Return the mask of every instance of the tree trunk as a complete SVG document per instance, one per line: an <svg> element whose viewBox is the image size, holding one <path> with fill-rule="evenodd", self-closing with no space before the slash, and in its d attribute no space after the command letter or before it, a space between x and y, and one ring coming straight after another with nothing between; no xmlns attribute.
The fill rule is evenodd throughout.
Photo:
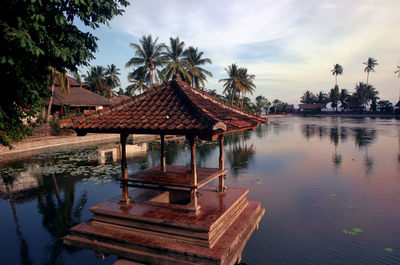
<svg viewBox="0 0 400 265"><path fill-rule="evenodd" d="M50 119L50 113L53 101L53 96L55 89L55 87L56 75L54 75L52 80L51 91L51 95L49 101L47 113L46 119L47 123Z"/></svg>
<svg viewBox="0 0 400 265"><path fill-rule="evenodd" d="M367 83L366 83L368 86L369 73L368 71L367 73Z"/></svg>

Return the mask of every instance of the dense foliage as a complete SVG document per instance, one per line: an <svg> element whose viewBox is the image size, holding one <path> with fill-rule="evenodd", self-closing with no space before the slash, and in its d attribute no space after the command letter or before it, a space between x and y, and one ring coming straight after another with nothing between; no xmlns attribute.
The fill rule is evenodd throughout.
<svg viewBox="0 0 400 265"><path fill-rule="evenodd" d="M76 70L77 66L86 65L88 61L93 58L93 54L97 48L95 36L88 32L82 32L73 22L80 21L85 25L93 29L97 28L102 24L107 24L112 17L123 14L121 7L126 7L129 3L125 0L99 0L73 1L11 0L9 1L1 1L0 8L1 17L0 24L1 29L0 44L1 49L0 58L0 73L3 89L7 90L0 99L0 142L6 146L10 141L19 139L27 133L22 123L22 118L31 117L40 112L43 102L43 98L48 98L50 94L47 88L50 83L49 75L52 67L63 73L64 69Z"/></svg>

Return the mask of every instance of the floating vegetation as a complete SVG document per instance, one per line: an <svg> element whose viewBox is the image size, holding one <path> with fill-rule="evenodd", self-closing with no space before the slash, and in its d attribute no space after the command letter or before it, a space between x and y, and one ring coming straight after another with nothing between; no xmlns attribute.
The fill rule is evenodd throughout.
<svg viewBox="0 0 400 265"><path fill-rule="evenodd" d="M363 230L359 228L352 228L354 229L348 230L346 229L342 230L344 234L345 233L347 235L357 235L355 234L363 232Z"/></svg>
<svg viewBox="0 0 400 265"><path fill-rule="evenodd" d="M93 176L89 178L86 178L82 179L82 182L86 184L99 185L103 185L112 181L113 178L109 176L105 176L101 177L97 176Z"/></svg>
<svg viewBox="0 0 400 265"><path fill-rule="evenodd" d="M391 248L385 248L385 251L389 252L393 252L393 249Z"/></svg>
<svg viewBox="0 0 400 265"><path fill-rule="evenodd" d="M256 183L259 184L263 184L263 181L259 179L258 178Z"/></svg>
<svg viewBox="0 0 400 265"><path fill-rule="evenodd" d="M349 210L350 209L352 209L356 208L356 205L348 205Z"/></svg>
<svg viewBox="0 0 400 265"><path fill-rule="evenodd" d="M330 197L334 197L338 196L334 193L329 194Z"/></svg>

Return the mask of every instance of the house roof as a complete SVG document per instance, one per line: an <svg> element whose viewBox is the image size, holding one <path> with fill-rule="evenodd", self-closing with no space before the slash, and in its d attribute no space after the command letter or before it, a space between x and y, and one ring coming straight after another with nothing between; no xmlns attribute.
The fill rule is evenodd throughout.
<svg viewBox="0 0 400 265"><path fill-rule="evenodd" d="M110 101L112 105L120 104L125 101L129 99L130 99L130 97L125 95L118 95L120 96L113 97L108 100Z"/></svg>
<svg viewBox="0 0 400 265"><path fill-rule="evenodd" d="M108 99L88 90L81 87L75 86L70 86L70 93L69 95L65 93L60 91L60 87L56 85L53 97L53 105L65 105L77 107L90 106L108 106L112 104Z"/></svg>
<svg viewBox="0 0 400 265"><path fill-rule="evenodd" d="M326 107L326 103L315 103L311 104L299 104L299 109L308 110L312 110L325 108Z"/></svg>
<svg viewBox="0 0 400 265"><path fill-rule="evenodd" d="M114 106L110 107L71 119L65 120L60 120L60 125L68 128L75 129L80 135L88 132L109 133L119 133L124 131L131 133L166 134L187 134L204 135L207 137L229 132L255 128L258 124L265 123L267 119L245 112L238 108L230 106L221 102L216 98L206 93L192 87L175 76L173 80L157 86L142 94L134 97Z"/></svg>

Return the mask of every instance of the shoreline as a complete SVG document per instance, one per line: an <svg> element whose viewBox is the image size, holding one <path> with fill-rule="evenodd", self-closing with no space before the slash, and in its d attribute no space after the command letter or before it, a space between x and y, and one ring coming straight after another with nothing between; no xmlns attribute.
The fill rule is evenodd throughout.
<svg viewBox="0 0 400 265"><path fill-rule="evenodd" d="M326 113L306 114L300 113L280 114L270 114L262 115L262 117L271 118L296 117L343 117L356 118L360 117L379 118L400 118L400 115L390 114L370 113L342 113L338 112L340 113Z"/></svg>
<svg viewBox="0 0 400 265"><path fill-rule="evenodd" d="M10 150L9 147L4 146L0 146L0 163L8 162L37 154L42 153L49 149L64 147L70 147L89 146L93 144L119 142L120 138L119 134L89 134L85 136L78 136L74 135L66 136L46 136L29 138L16 142L12 143L13 149ZM133 141L134 144L146 143L157 140L160 137L156 135L134 135L130 137ZM168 137L169 139L175 139L175 137Z"/></svg>

